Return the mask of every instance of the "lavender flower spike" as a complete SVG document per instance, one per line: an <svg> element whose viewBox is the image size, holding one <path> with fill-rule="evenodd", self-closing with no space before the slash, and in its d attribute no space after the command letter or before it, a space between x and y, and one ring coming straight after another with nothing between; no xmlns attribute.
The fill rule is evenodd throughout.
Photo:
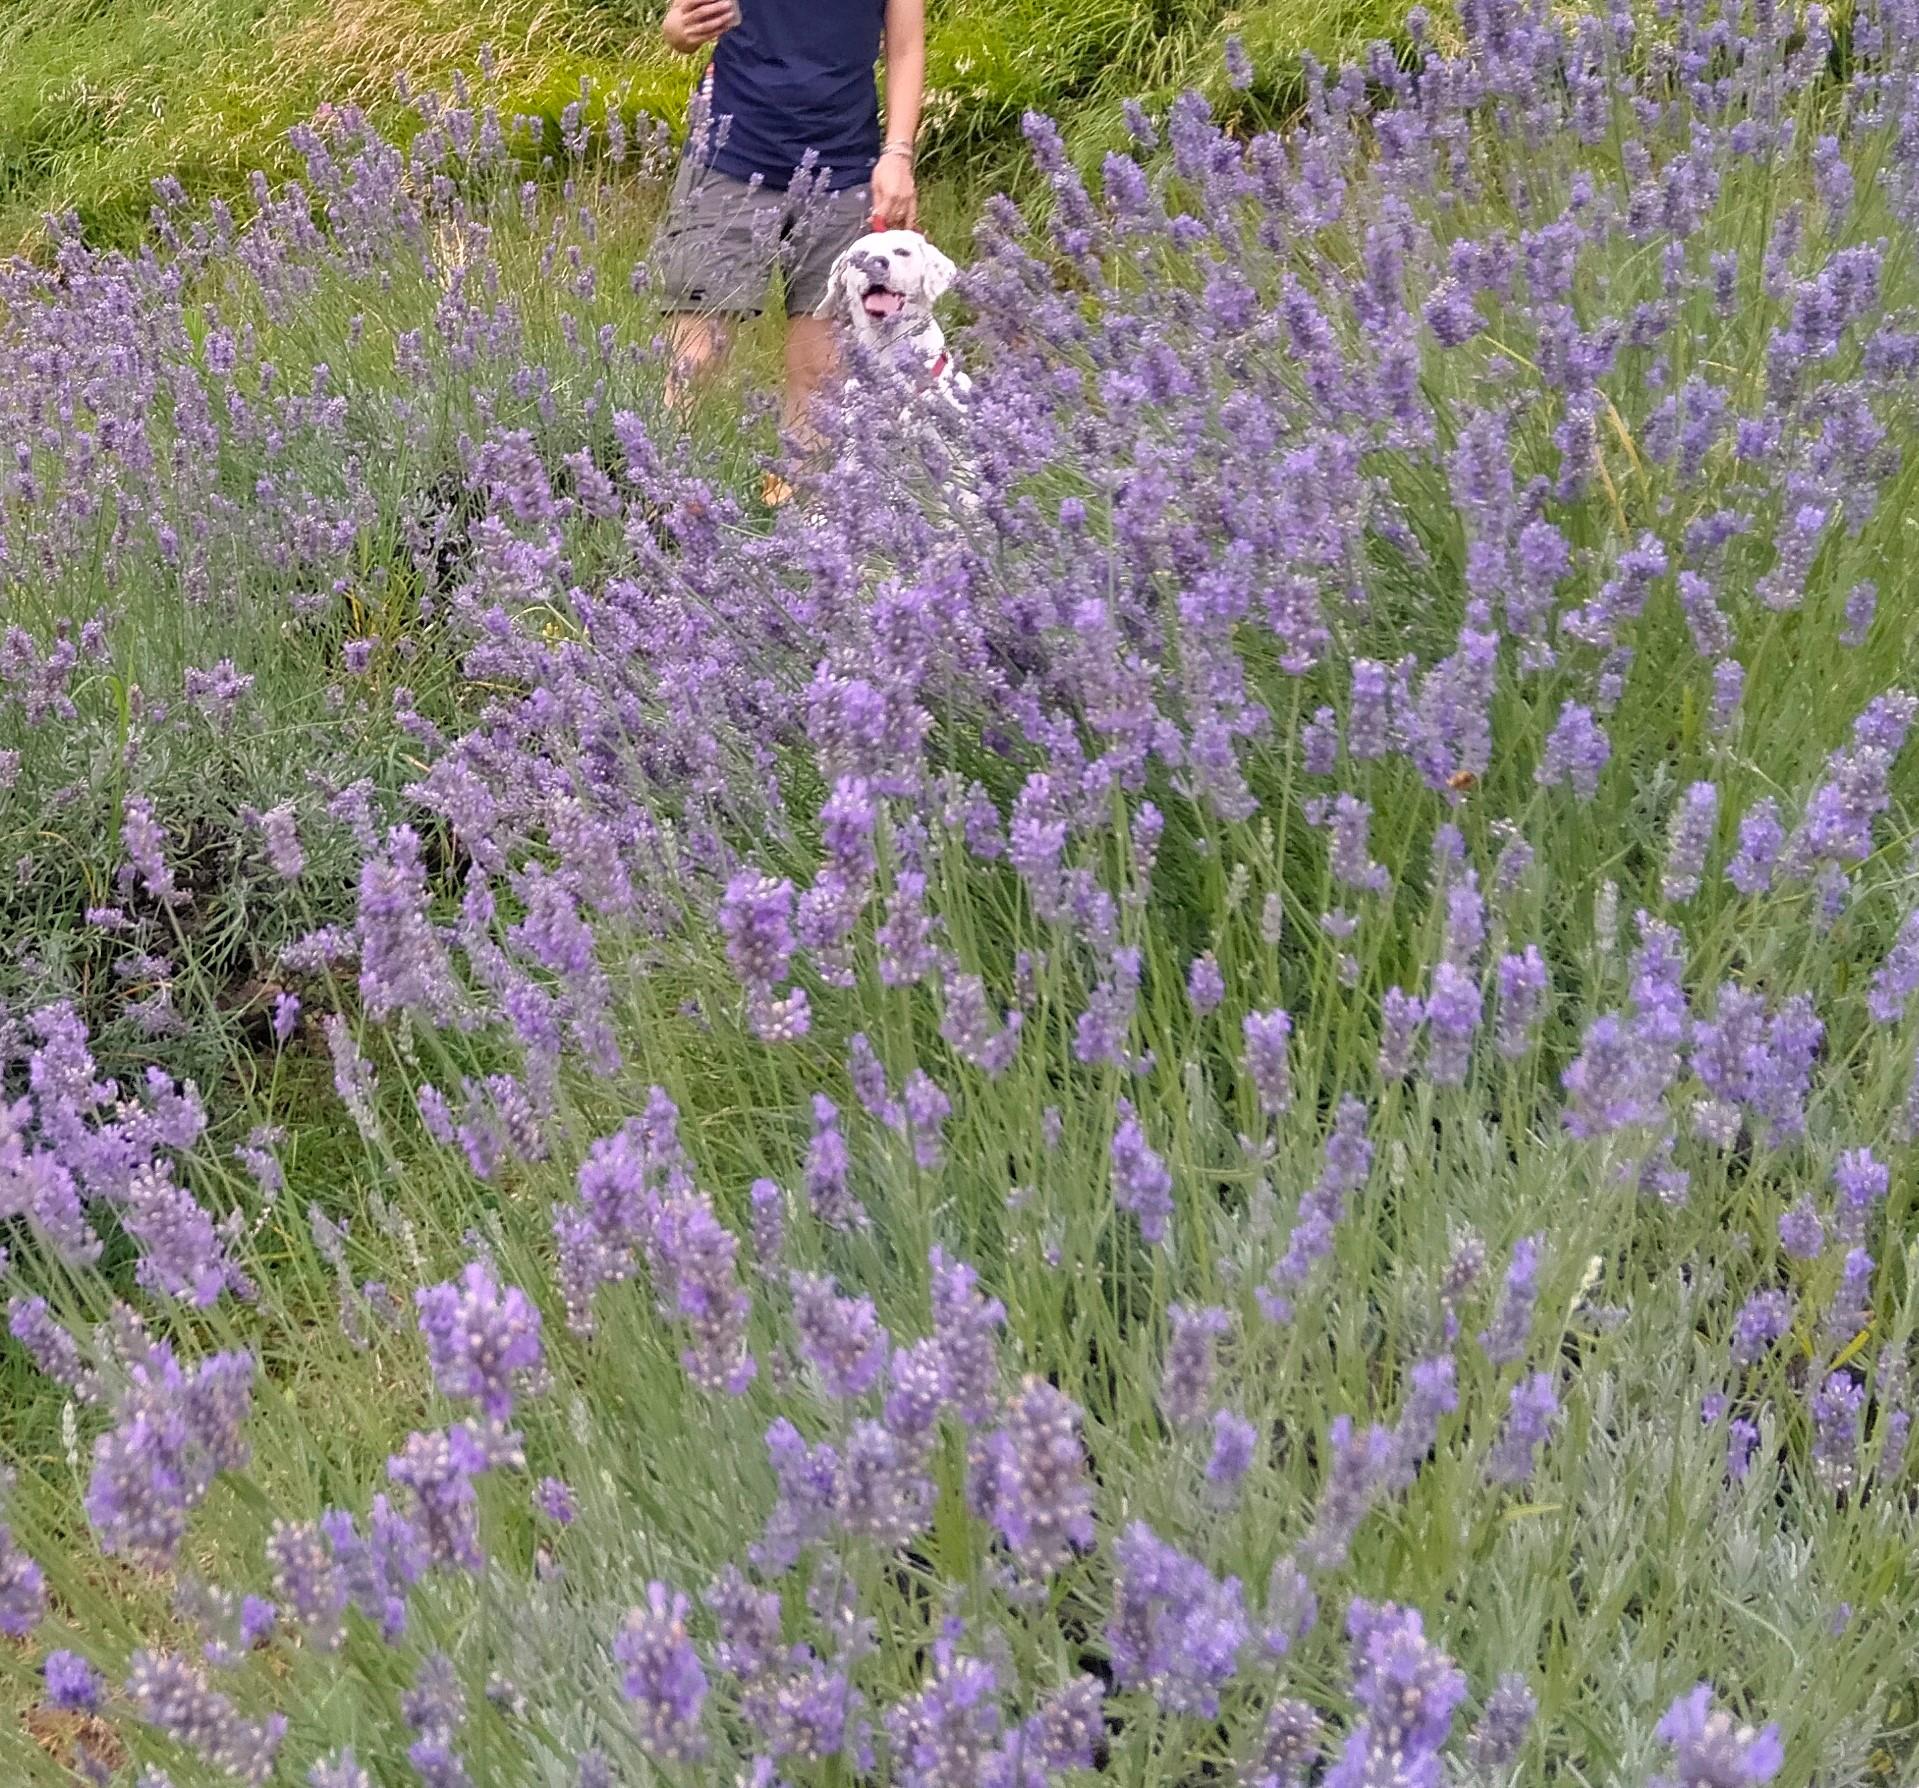
<svg viewBox="0 0 1919 1788"><path fill-rule="evenodd" d="M1560 1411L1552 1374L1541 1372L1512 1385L1507 1416L1486 1464L1487 1477L1496 1484L1519 1485L1528 1481L1533 1474L1538 1447L1547 1439Z"/></svg>
<svg viewBox="0 0 1919 1788"><path fill-rule="evenodd" d="M1122 1100L1120 1107L1120 1121L1111 1143L1112 1181L1115 1205L1137 1216L1142 1238L1153 1246L1166 1241L1169 1220L1173 1213L1173 1179L1168 1167L1149 1145L1133 1108Z"/></svg>
<svg viewBox="0 0 1919 1788"><path fill-rule="evenodd" d="M1524 1677L1510 1672L1500 1677L1466 1743L1466 1754L1473 1768L1489 1776L1507 1770L1517 1758L1537 1714L1537 1701Z"/></svg>
<svg viewBox="0 0 1919 1788"><path fill-rule="evenodd" d="M1699 890L1717 816L1719 797L1717 787L1709 781L1692 783L1673 816L1661 891L1664 899L1675 904L1689 901Z"/></svg>
<svg viewBox="0 0 1919 1788"><path fill-rule="evenodd" d="M1115 1580L1108 1644L1116 1681L1124 1688L1147 1688L1165 1711L1215 1718L1221 1690L1238 1672L1240 1656L1252 1635L1238 1579L1219 1581L1199 1562L1164 1542L1144 1522L1135 1522L1114 1542Z"/></svg>
<svg viewBox="0 0 1919 1788"><path fill-rule="evenodd" d="M1419 1612L1389 1604L1376 1606L1355 1598L1347 1618L1356 1664L1354 1694L1363 1713L1338 1760L1322 1779L1322 1788L1381 1788L1386 1783L1412 1788L1435 1788L1440 1779L1440 1755L1450 1733L1454 1713L1466 1694L1466 1679L1447 1656L1425 1638Z"/></svg>
<svg viewBox="0 0 1919 1788"><path fill-rule="evenodd" d="M687 1598L654 1581L648 1585L646 1607L630 1610L613 1646L615 1660L623 1667L622 1691L631 1705L638 1740L648 1755L661 1762L695 1761L706 1752L700 1718L707 1693L707 1677L686 1631Z"/></svg>
<svg viewBox="0 0 1919 1788"><path fill-rule="evenodd" d="M1291 1107L1293 1099L1288 1054L1292 1023L1289 1013L1276 1008L1269 1012L1249 1012L1242 1021L1242 1035L1245 1043L1244 1070L1256 1096L1260 1112L1267 1117L1282 1117Z"/></svg>
<svg viewBox="0 0 1919 1788"><path fill-rule="evenodd" d="M1159 1393L1160 1408L1167 1421L1177 1427L1191 1427L1204 1419L1213 1379L1215 1342L1230 1331L1231 1320L1226 1310L1215 1306L1196 1308L1175 1303L1168 1311L1171 1333L1164 1358Z"/></svg>
<svg viewBox="0 0 1919 1788"><path fill-rule="evenodd" d="M1540 786L1553 787L1569 783L1578 802L1589 802L1596 796L1600 774L1612 756L1610 742L1589 708L1568 701L1562 708L1560 717L1548 739L1545 754L1534 776Z"/></svg>
<svg viewBox="0 0 1919 1788"><path fill-rule="evenodd" d="M1079 1429L1083 1411L1043 1379L1028 1377L1012 1404L1004 1427L989 1442L991 1471L986 1483L992 1517L1022 1570L1031 1577L1046 1578L1093 1543L1092 1496Z"/></svg>
<svg viewBox="0 0 1919 1788"><path fill-rule="evenodd" d="M46 1597L43 1575L37 1563L15 1545L9 1527L0 1522L0 1633L15 1639L25 1639L36 1629L45 1613Z"/></svg>
<svg viewBox="0 0 1919 1788"><path fill-rule="evenodd" d="M1656 1736L1674 1750L1673 1772L1653 1778L1647 1788L1756 1788L1770 1781L1784 1764L1784 1750L1775 1724L1758 1729L1736 1724L1732 1716L1714 1707L1711 1684L1701 1683L1675 1701L1656 1728Z"/></svg>
<svg viewBox="0 0 1919 1788"><path fill-rule="evenodd" d="M105 1686L104 1681L85 1659L68 1650L56 1650L48 1654L43 1667L47 1704L58 1710L89 1713L98 1709Z"/></svg>
<svg viewBox="0 0 1919 1788"><path fill-rule="evenodd" d="M449 1397L474 1399L488 1418L504 1421L511 1413L517 1385L543 1367L540 1313L517 1287L500 1288L487 1264L473 1261L464 1270L459 1280L421 1289L415 1294L421 1328L439 1390Z"/></svg>

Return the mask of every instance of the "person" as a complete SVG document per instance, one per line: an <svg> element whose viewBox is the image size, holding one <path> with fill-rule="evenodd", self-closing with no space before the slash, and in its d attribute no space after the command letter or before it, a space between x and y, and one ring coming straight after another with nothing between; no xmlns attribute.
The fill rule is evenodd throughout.
<svg viewBox="0 0 1919 1788"><path fill-rule="evenodd" d="M776 261L783 272L786 317L783 415L789 432L805 440L807 410L836 365L832 323L817 314L836 256L870 228L916 227L915 160L925 69L925 0L670 0L661 28L668 47L684 55L713 48L702 86L707 123L690 132L655 252L655 280L667 316L674 363L668 396L675 398L722 361L737 320L761 314ZM883 44L885 65L884 119L875 75Z"/></svg>

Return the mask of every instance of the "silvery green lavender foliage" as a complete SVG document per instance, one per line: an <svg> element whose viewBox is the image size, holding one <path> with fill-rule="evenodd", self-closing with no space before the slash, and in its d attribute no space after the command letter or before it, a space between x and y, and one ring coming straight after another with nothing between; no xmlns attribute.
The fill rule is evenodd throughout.
<svg viewBox="0 0 1919 1788"><path fill-rule="evenodd" d="M0 1538L0 1627L25 1649L21 1696L88 1723L21 1774L162 1784L1052 1783L1835 1783L1909 1775L1916 1642L1910 1557L1915 938L1902 587L1919 340L1908 251L1919 200L1919 19L1900 0L1834 27L1818 8L1554 16L1487 3L1337 74L1309 67L1304 116L1266 134L1182 98L1088 187L1034 118L1046 222L990 204L966 281L974 400L959 413L899 402L913 375L870 354L798 502L769 519L730 493L737 462L658 426L657 359L602 288L577 195L528 264L541 196L485 195L498 121L456 104L405 154L355 125L305 139L314 179L243 230L163 204L154 252L10 276L0 578L68 619L0 648L7 799L55 839L89 812L112 853L74 960L23 951L0 1112L0 1207L26 1424ZM102 1066L85 1009L151 1040L221 1003L208 907L273 914L258 1022L218 1092ZM326 666L313 759L212 838L167 771L195 748L224 775L288 722L258 692L282 650ZM202 652L156 697L153 648L113 593L155 577L196 639L254 638L258 662ZM443 666L437 718L407 679Z"/></svg>

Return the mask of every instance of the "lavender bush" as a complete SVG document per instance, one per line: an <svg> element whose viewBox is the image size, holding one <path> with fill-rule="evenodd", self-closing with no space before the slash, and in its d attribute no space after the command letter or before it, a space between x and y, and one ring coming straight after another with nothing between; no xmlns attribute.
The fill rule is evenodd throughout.
<svg viewBox="0 0 1919 1788"><path fill-rule="evenodd" d="M901 404L914 373L869 356L798 502L769 517L736 496L763 438L702 411L689 436L662 417L642 268L628 285L583 188L557 208L500 184L499 122L455 105L400 153L350 119L248 231L162 203L152 252L13 273L4 295L4 806L17 871L0 1130L17 1473L0 1519L0 1610L28 1780L369 1784L1037 1784L1095 1771L1136 1784L1868 1783L1912 1772L1910 1201L1919 951L1905 747L1919 709L1903 598L1914 398L1919 19L1898 2L1834 25L1817 7L1576 17L1475 5L1453 35L1415 12L1415 57L1308 75L1308 114L1277 135L1182 100L1086 186L1045 119L1028 121L1048 216L988 205L967 285L967 413Z"/></svg>

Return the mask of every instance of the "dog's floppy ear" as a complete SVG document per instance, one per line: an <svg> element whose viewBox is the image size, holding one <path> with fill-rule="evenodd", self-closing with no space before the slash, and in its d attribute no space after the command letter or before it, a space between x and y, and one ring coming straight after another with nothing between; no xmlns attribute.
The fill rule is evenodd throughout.
<svg viewBox="0 0 1919 1788"><path fill-rule="evenodd" d="M924 261L923 283L925 296L928 302L935 301L952 287L957 277L957 266L946 254L930 242L923 239L922 250Z"/></svg>
<svg viewBox="0 0 1919 1788"><path fill-rule="evenodd" d="M834 260L829 270L825 290L813 313L816 317L829 318L848 308L844 277L852 253L856 243L845 248Z"/></svg>

